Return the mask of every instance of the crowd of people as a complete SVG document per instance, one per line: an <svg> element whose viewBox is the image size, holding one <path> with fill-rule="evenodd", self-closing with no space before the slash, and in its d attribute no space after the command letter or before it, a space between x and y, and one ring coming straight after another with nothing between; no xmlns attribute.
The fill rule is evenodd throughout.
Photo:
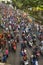
<svg viewBox="0 0 43 65"><path fill-rule="evenodd" d="M17 44L16 39L18 40L17 32L18 34L17 28L18 30L17 21L17 16L16 18L17 14L15 10L14 12L14 9L11 7L5 4L1 3L0 4L0 11L1 21L0 26L3 30L1 34L0 35L0 58L1 56L0 61L5 62L6 62L9 52L9 50L10 52L12 48L13 51L17 51L16 50L17 45L16 42Z"/></svg>
<svg viewBox="0 0 43 65"><path fill-rule="evenodd" d="M33 27L33 23L31 23L32 20L30 20L28 19L26 14L24 14L18 10L14 10L13 7L7 5L2 3L0 3L0 16L1 16L1 23L0 23L0 27L3 29L3 32L0 34L0 56L1 58L0 58L0 61L2 61L2 62L6 62L8 57L9 57L9 52L15 52L16 53L16 49L17 49L17 43L20 43L19 41L21 40L19 39L19 33L21 35L22 42L21 43L20 57L22 57L22 65L28 65L30 61L31 65L38 65L38 61L41 54L41 51L39 50L39 44L37 44L37 37L39 41L38 34L36 35L36 33L34 31L36 31L37 33L42 33L43 31L40 30L40 29L37 28L40 28L40 27L38 27L36 25ZM32 54L31 54L30 59L28 58L28 56L27 56L27 47L28 47L28 49L30 49L32 53ZM41 41L43 41L43 37ZM43 45L43 42L42 42ZM34 28L35 27L35 29ZM35 29L37 29L35 30ZM41 32L40 32L41 31Z"/></svg>

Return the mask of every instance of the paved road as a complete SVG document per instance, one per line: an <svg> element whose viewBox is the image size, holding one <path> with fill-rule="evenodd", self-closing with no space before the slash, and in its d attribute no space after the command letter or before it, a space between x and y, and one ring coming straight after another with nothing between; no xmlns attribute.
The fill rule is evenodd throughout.
<svg viewBox="0 0 43 65"><path fill-rule="evenodd" d="M33 32L36 34L36 45L39 46L40 42L40 41L37 37L37 30L36 32L35 27ZM39 65L43 65L43 56L41 56L39 60Z"/></svg>
<svg viewBox="0 0 43 65"><path fill-rule="evenodd" d="M9 53L9 56L7 62L12 65L20 65L20 47L22 39L21 36L21 30L19 33L20 42L18 43L17 44L17 48L16 53L12 52ZM32 54L32 50L31 49L27 47L27 54L29 59L31 55ZM39 61L39 65L42 65L43 63L43 57L40 57ZM37 37L36 36L37 42L36 42L38 45L39 41ZM33 32L36 34L36 31Z"/></svg>
<svg viewBox="0 0 43 65"><path fill-rule="evenodd" d="M17 48L16 53L12 52L9 53L9 57L7 62L11 64L12 65L19 65L20 61L20 43L17 43Z"/></svg>
<svg viewBox="0 0 43 65"><path fill-rule="evenodd" d="M22 38L21 37L21 30L19 33L20 42L18 43L17 44L17 48L16 53L12 52L9 53L9 56L7 62L8 63L12 65L19 65L20 63L21 58L20 57L20 50ZM33 51L31 49L27 47L27 54L29 59L32 53L31 51ZM43 57L40 57L39 61L39 65L43 65ZM36 41L37 46L40 42L36 36L37 43ZM37 35L36 31L33 32Z"/></svg>
<svg viewBox="0 0 43 65"><path fill-rule="evenodd" d="M16 53L12 52L10 52L8 60L8 64L9 63L12 65L19 65L20 59L19 53L20 51L20 44L18 42L17 47Z"/></svg>
<svg viewBox="0 0 43 65"><path fill-rule="evenodd" d="M17 48L16 53L12 52L9 53L9 57L7 62L11 64L12 65L20 65L20 55L21 43L22 40L20 32L19 33L19 43L17 43Z"/></svg>
<svg viewBox="0 0 43 65"><path fill-rule="evenodd" d="M21 32L19 32L19 35L20 41L21 42L17 43L17 48L16 53L12 52L9 53L8 63L10 63L12 65L19 65L20 63L20 53L19 55L20 51L20 47L22 39L21 36ZM32 50L31 49L27 47L27 54L29 59L31 55L32 54ZM39 61L39 65L42 65L43 63L43 57L40 57ZM37 41L36 44L40 43L39 42L39 41L37 37L36 38ZM36 31L33 32L36 34Z"/></svg>

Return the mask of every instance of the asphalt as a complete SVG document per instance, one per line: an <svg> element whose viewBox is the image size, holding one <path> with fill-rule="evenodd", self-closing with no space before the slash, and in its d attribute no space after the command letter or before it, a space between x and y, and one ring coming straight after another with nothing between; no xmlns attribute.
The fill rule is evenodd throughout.
<svg viewBox="0 0 43 65"><path fill-rule="evenodd" d="M11 51L10 53L9 51L9 56L7 60L7 64L8 63L12 65L20 65L20 61L21 61L20 55L21 43L22 39L21 36L21 30L19 33L19 43L17 43L17 48L16 53ZM27 47L27 52L28 58L29 60L32 53L32 49L31 49ZM43 65L43 57L40 57L39 61L39 65ZM36 35L36 41L37 40L36 44L38 45L40 42L37 37ZM35 33L36 34L36 31L32 31Z"/></svg>
<svg viewBox="0 0 43 65"><path fill-rule="evenodd" d="M20 47L22 39L21 36L21 30L19 33L20 42L18 43L17 44L17 49L15 54L13 51L9 52L9 56L7 60L7 64L8 63L12 65L20 65L21 58L20 57L20 49L21 45ZM29 59L31 55L32 53L32 49L31 49L27 47L27 54ZM39 65L43 65L43 57L40 57L39 61ZM35 43L37 44L38 46L40 42L36 36L36 38L37 42ZM37 35L36 30L32 31ZM2 30L0 27L0 34ZM29 65L30 65L30 64L29 63Z"/></svg>

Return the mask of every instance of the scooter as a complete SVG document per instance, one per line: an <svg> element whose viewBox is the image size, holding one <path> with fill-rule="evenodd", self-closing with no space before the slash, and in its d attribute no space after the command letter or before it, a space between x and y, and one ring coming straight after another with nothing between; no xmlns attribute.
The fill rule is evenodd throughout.
<svg viewBox="0 0 43 65"><path fill-rule="evenodd" d="M24 60L24 65L29 65L29 61L27 59L25 62Z"/></svg>
<svg viewBox="0 0 43 65"><path fill-rule="evenodd" d="M33 46L33 42L31 40L29 43L30 48L31 47Z"/></svg>

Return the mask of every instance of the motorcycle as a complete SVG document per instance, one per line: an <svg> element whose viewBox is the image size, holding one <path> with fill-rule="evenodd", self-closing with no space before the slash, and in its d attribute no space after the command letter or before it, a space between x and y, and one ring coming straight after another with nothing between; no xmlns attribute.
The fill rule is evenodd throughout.
<svg viewBox="0 0 43 65"><path fill-rule="evenodd" d="M29 61L27 59L25 62L24 60L24 65L29 65Z"/></svg>

